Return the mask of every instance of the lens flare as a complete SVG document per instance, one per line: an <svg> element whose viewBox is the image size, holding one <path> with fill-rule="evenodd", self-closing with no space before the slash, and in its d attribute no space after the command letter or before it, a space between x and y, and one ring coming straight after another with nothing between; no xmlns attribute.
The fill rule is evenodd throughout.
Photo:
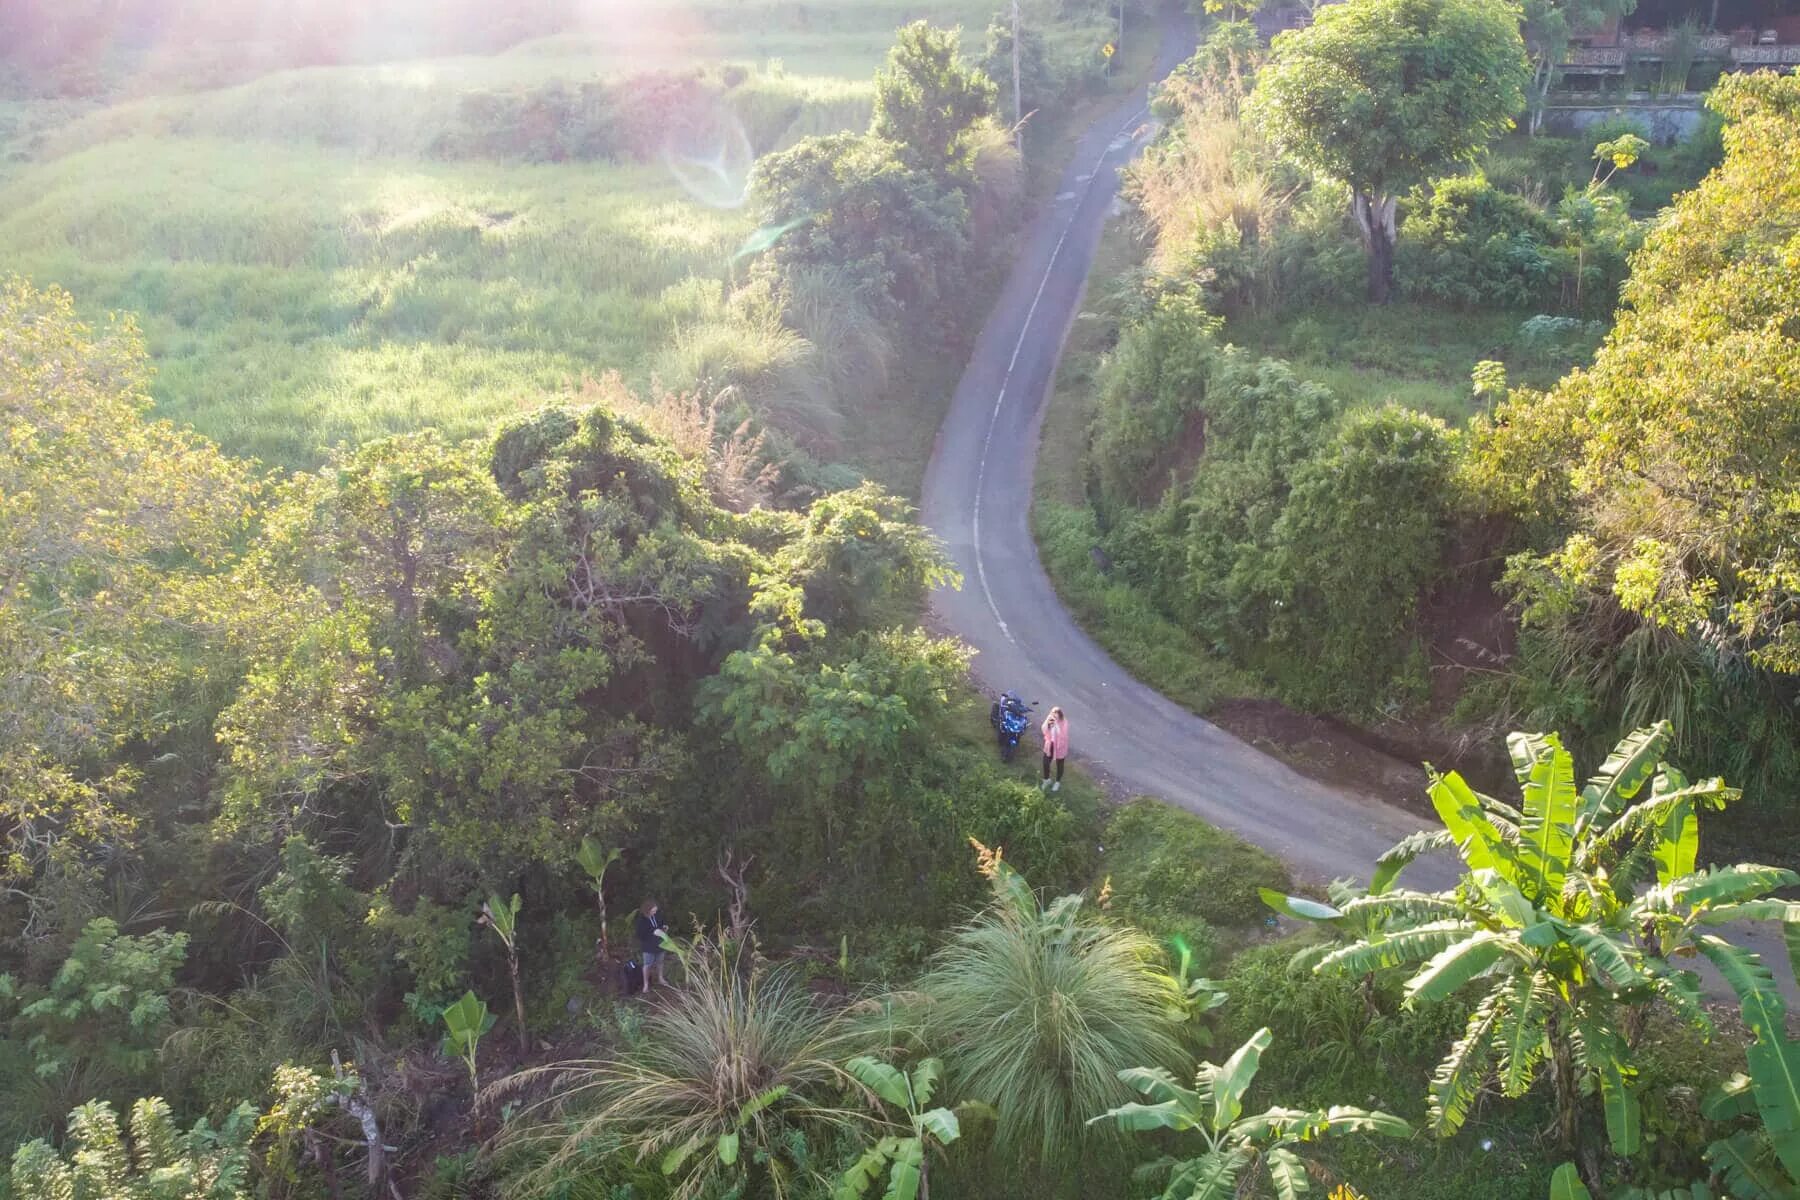
<svg viewBox="0 0 1800 1200"><path fill-rule="evenodd" d="M661 155L667 168L688 194L702 204L719 209L738 209L747 201L750 171L755 157L748 135L734 112L718 101L705 110L675 124L664 137Z"/></svg>

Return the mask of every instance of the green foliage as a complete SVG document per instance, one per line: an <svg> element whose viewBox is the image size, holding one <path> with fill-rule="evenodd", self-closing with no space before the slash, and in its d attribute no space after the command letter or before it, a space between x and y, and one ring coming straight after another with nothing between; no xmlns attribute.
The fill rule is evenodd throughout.
<svg viewBox="0 0 1800 1200"><path fill-rule="evenodd" d="M1309 675L1287 668L1282 675L1286 690L1306 704L1354 712L1360 696L1392 694L1396 663L1407 671L1418 654L1413 616L1422 594L1437 577L1457 504L1454 443L1442 422L1400 407L1354 412L1341 423L1331 441L1293 472L1288 500L1270 532L1271 551L1262 567L1269 606L1265 618L1271 650L1285 654L1290 664L1310 663Z"/></svg>
<svg viewBox="0 0 1800 1200"><path fill-rule="evenodd" d="M90 1064L130 1082L146 1078L156 1062L158 1049L171 1023L170 997L175 975L187 955L188 935L159 930L140 936L122 935L113 919L100 917L89 922L46 988L25 990L12 1028L33 1056L38 1076L59 1076Z"/></svg>
<svg viewBox="0 0 1800 1200"><path fill-rule="evenodd" d="M762 225L798 223L762 260L783 279L805 271L835 270L851 282L852 298L884 321L910 320L920 329L948 316L962 276L967 247L967 204L961 192L943 185L931 174L905 165L895 144L867 135L842 134L804 140L790 149L760 158L752 175L751 192ZM869 212L880 212L879 221L867 220Z"/></svg>
<svg viewBox="0 0 1800 1200"><path fill-rule="evenodd" d="M5 885L0 937L72 937L87 913L58 912L57 897L81 890L101 857L128 853L136 820L128 798L141 773L105 757L111 747L204 722L176 667L196 651L192 631L221 617L204 590L240 529L254 490L245 467L221 457L212 445L148 415L146 350L129 318L115 318L99 331L78 320L71 296L11 278L0 282L0 423L12 432L0 470L0 742L0 885Z"/></svg>
<svg viewBox="0 0 1800 1200"><path fill-rule="evenodd" d="M1396 258L1396 282L1402 294L1414 300L1443 303L1467 309L1491 306L1513 308L1544 307L1558 299L1559 274L1554 231L1546 215L1523 198L1497 189L1481 174L1438 179L1409 199L1400 227Z"/></svg>
<svg viewBox="0 0 1800 1200"><path fill-rule="evenodd" d="M944 1069L938 1060L926 1057L908 1070L869 1056L857 1056L845 1068L875 1099L875 1106L887 1105L900 1110L899 1125L909 1133L883 1136L861 1154L838 1183L832 1194L834 1200L854 1200L870 1192L885 1172L889 1181L883 1200L909 1200L928 1193L931 1153L959 1140L962 1132L958 1111L944 1106L929 1107Z"/></svg>
<svg viewBox="0 0 1800 1200"><path fill-rule="evenodd" d="M872 136L897 144L902 163L950 182L966 172L971 164L970 127L994 112L996 85L982 72L959 61L959 31L935 29L924 21L915 21L899 29L885 68L876 75Z"/></svg>
<svg viewBox="0 0 1800 1200"><path fill-rule="evenodd" d="M550 1086L548 1098L530 1101L507 1128L508 1144L546 1156L525 1182L545 1183L601 1146L634 1161L655 1162L681 1200L717 1194L720 1189L769 1186L778 1194L819 1174L805 1156L806 1141L861 1125L864 1115L837 1105L835 1095L854 1080L841 1064L862 1039L845 1012L815 1005L794 968L753 961L754 947L724 948L702 940L683 953L684 987L644 1017L642 1035L609 1060L567 1062L526 1071L496 1086L495 1097Z"/></svg>
<svg viewBox="0 0 1800 1200"><path fill-rule="evenodd" d="M997 1113L996 1148L1010 1160L1016 1156L1049 1173L1074 1161L1082 1153L1082 1127L1090 1116L1129 1095L1116 1076L1119 1064L1136 1061L1181 1062L1175 1019L1184 1015L1174 981L1160 969L1158 947L1141 933L1087 914L1082 896L1064 896L1043 907L1022 878L995 853L982 852L994 894L985 910L952 934L916 987L925 1000L917 1014L924 1043L943 1055L954 1093L992 1106Z"/></svg>
<svg viewBox="0 0 1800 1200"><path fill-rule="evenodd" d="M1558 1143L1569 1154L1580 1149L1582 1096L1590 1090L1600 1098L1608 1141L1619 1155L1637 1154L1643 1138L1636 1066L1622 1022L1634 1005L1660 999L1681 1019L1709 1029L1696 978L1668 958L1677 952L1705 954L1744 997L1749 1027L1779 1028L1780 1001L1767 972L1730 945L1701 931L1710 924L1748 917L1787 920L1792 907L1758 898L1797 879L1791 871L1750 865L1696 871L1699 810L1721 807L1736 795L1716 779L1692 784L1662 760L1671 729L1664 723L1626 736L1588 782L1577 789L1570 756L1555 735L1513 734L1507 744L1524 797L1518 808L1478 795L1455 773L1434 778L1430 797L1467 871L1457 889L1416 898L1377 892L1341 907L1385 918L1380 928L1321 960L1317 970L1403 965L1417 971L1404 983L1408 1005L1437 1002L1479 979L1482 993L1464 1032L1440 1064L1430 1086L1431 1126L1445 1136L1458 1130L1491 1075L1507 1096L1522 1096L1543 1069L1556 1087ZM1773 1097L1764 1119L1787 1110Z"/></svg>
<svg viewBox="0 0 1800 1200"><path fill-rule="evenodd" d="M1522 104L1527 68L1516 8L1477 0L1352 0L1322 8L1310 26L1278 35L1253 97L1256 115L1276 147L1311 168L1350 186L1354 214L1370 255L1369 299L1385 302L1392 269L1396 196L1453 164L1469 162L1492 137L1508 128Z"/></svg>
<svg viewBox="0 0 1800 1200"><path fill-rule="evenodd" d="M472 1087L478 1089L477 1056L481 1039L492 1027L496 1020L487 1007L472 991L466 991L460 999L443 1010L441 1017L446 1029L440 1048L444 1056L461 1059L469 1073Z"/></svg>
<svg viewBox="0 0 1800 1200"><path fill-rule="evenodd" d="M1172 1161L1163 1200L1233 1200L1244 1195L1262 1172L1278 1200L1295 1200L1309 1191L1308 1170L1296 1147L1324 1137L1363 1133L1404 1138L1412 1133L1410 1124L1387 1113L1337 1105L1312 1111L1276 1107L1250 1116L1243 1113L1243 1101L1273 1040L1270 1030L1262 1027L1222 1064L1201 1063L1191 1089L1181 1086L1166 1068L1127 1068L1119 1076L1149 1100L1115 1107L1093 1121L1114 1120L1120 1129L1132 1132L1168 1130L1193 1136L1203 1149L1198 1156Z"/></svg>
<svg viewBox="0 0 1800 1200"><path fill-rule="evenodd" d="M1261 923L1264 913L1257 889L1287 887L1287 872L1273 857L1170 805L1150 799L1140 799L1118 810L1107 824L1104 870L1112 885L1111 912L1147 930L1164 935L1182 935L1198 950L1212 926L1234 928Z"/></svg>
<svg viewBox="0 0 1800 1200"><path fill-rule="evenodd" d="M250 1181L252 1157L249 1143L257 1128L256 1111L248 1104L239 1105L216 1129L203 1119L184 1132L176 1125L168 1104L159 1098L138 1099L131 1108L129 1143L110 1104L95 1101L77 1108L69 1117L70 1154L66 1160L47 1142L35 1141L17 1149L12 1156L10 1196L17 1200L156 1200L174 1196L224 1200L247 1200L253 1193Z"/></svg>
<svg viewBox="0 0 1800 1200"><path fill-rule="evenodd" d="M1555 565L1573 584L1607 594L1643 620L1776 672L1800 667L1791 600L1796 591L1788 481L1793 478L1791 408L1775 381L1791 374L1798 344L1775 316L1792 310L1794 273L1781 265L1793 243L1782 216L1800 205L1800 179L1781 150L1795 128L1794 84L1782 78L1745 76L1722 83L1712 102L1729 117L1725 165L1677 204L1637 254L1620 319L1590 371L1573 375L1546 399L1523 395L1500 411L1482 454L1491 473L1537 481L1518 502L1575 529Z"/></svg>

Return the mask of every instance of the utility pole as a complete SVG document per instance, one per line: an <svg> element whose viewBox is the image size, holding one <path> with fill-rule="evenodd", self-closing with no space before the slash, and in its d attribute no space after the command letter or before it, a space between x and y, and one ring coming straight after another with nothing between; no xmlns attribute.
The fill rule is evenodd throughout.
<svg viewBox="0 0 1800 1200"><path fill-rule="evenodd" d="M1011 35L1011 59L1015 123L1015 137L1021 155L1023 150L1023 141L1020 69L1020 0L1012 0L1011 9L1012 24Z"/></svg>
<svg viewBox="0 0 1800 1200"><path fill-rule="evenodd" d="M1126 0L1118 0L1118 28L1116 44L1122 50L1124 46Z"/></svg>

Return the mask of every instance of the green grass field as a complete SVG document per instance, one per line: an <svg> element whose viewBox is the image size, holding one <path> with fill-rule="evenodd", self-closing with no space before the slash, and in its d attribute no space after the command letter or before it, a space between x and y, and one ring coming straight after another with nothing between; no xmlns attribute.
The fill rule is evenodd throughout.
<svg viewBox="0 0 1800 1200"><path fill-rule="evenodd" d="M0 123L0 262L40 283L68 287L86 312L132 311L144 328L158 371L152 390L160 412L274 466L310 466L331 446L431 424L459 437L613 369L634 385L686 386L731 362L776 362L805 350L789 335L737 319L727 308L733 254L753 226L745 209L701 202L666 166L437 160L428 152L470 92L610 78L667 68L738 63L723 101L760 150L867 123L876 71L899 24L918 17L965 28L965 48L979 54L992 0L851 0L805 5L764 0L680 0L638 10L650 16L524 43L500 54L281 71L226 87L140 96L104 108L7 106ZM917 475L925 451L909 444L899 484ZM789 426L827 421L797 400ZM847 452L872 462L868 435ZM1091 37L1092 31L1065 25L1056 37ZM725 198L741 190L741 178L723 181ZM127 95L152 85L127 79Z"/></svg>

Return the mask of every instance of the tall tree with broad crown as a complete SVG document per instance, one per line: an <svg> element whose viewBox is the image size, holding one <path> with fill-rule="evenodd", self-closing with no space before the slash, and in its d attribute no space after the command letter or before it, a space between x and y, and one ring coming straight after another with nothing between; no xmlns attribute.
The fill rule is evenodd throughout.
<svg viewBox="0 0 1800 1200"><path fill-rule="evenodd" d="M1309 167L1350 185L1353 214L1369 257L1369 300L1385 303L1392 283L1397 197L1408 188L1471 158L1492 138L1507 129L1523 103L1528 71L1517 6L1503 0L1349 0L1321 8L1313 25L1276 36L1270 61L1261 72L1251 107L1277 147Z"/></svg>

